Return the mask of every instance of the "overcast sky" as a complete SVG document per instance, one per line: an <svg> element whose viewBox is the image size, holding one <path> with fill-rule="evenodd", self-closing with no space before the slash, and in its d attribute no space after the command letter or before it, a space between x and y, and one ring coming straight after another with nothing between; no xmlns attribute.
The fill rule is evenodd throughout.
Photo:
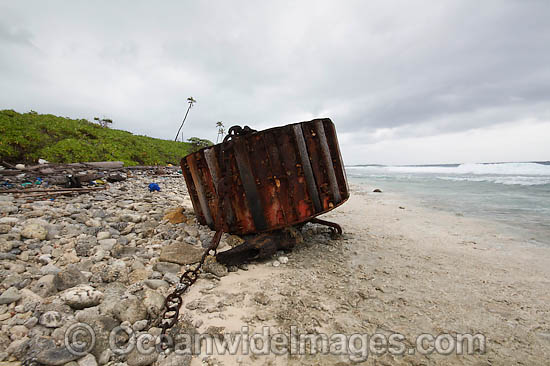
<svg viewBox="0 0 550 366"><path fill-rule="evenodd" d="M185 137L197 136L216 140L215 122L222 121L227 125L246 124L257 129L329 116L335 123L346 164L374 163L401 164L501 161L550 160L550 1L478 1L236 1L0 1L0 109L31 110L76 118L108 117L114 120L114 128L172 140L187 108L186 97L193 96L198 102L191 110L184 129Z"/></svg>

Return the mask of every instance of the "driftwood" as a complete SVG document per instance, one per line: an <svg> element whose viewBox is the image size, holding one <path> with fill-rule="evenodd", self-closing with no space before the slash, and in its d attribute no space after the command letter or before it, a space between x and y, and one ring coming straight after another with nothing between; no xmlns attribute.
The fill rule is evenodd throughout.
<svg viewBox="0 0 550 366"><path fill-rule="evenodd" d="M41 195L62 194L87 193L97 191L105 190L106 186L101 187L85 188L65 188L43 189L12 189L0 190L0 194L26 194L37 193Z"/></svg>

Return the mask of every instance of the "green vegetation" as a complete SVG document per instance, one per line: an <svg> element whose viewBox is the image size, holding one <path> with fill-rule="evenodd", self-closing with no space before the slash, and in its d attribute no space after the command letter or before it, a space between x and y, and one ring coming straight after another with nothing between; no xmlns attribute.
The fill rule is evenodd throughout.
<svg viewBox="0 0 550 366"><path fill-rule="evenodd" d="M40 115L33 111L21 114L11 110L0 110L0 159L10 163L36 163L41 158L56 163L62 163L96 161L122 161L127 165L163 165L168 163L177 164L181 158L193 150L195 144L170 141L135 135L126 131L106 128L83 119L77 120L51 115ZM193 138L207 143L212 145L210 141Z"/></svg>
<svg viewBox="0 0 550 366"><path fill-rule="evenodd" d="M195 152L205 147L211 146L212 142L208 140L195 137L192 137L187 140L190 145L190 152Z"/></svg>

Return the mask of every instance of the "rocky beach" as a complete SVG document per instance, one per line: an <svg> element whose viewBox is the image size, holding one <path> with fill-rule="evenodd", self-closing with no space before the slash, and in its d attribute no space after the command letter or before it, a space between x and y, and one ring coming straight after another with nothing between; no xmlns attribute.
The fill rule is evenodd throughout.
<svg viewBox="0 0 550 366"><path fill-rule="evenodd" d="M226 267L208 258L198 281L184 296L179 321L168 333L172 336L206 334L215 338L247 328L251 334L267 326L274 332L288 333L290 329L309 334L403 334L407 349L412 349L419 334L484 334L487 347L466 355L408 352L404 355L370 354L360 359L336 352L328 354L206 354L184 355L173 351L141 353L136 349L121 355L109 346L112 329L126 329L129 333L160 335L159 319L166 296L173 290L181 273L199 260L214 232L197 224L182 176L154 177L138 172L133 178L110 184L105 191L33 201L7 194L0 194L0 364L5 365L139 366L154 365L307 365L390 364L415 365L544 364L550 354L550 299L548 294L550 259L548 248L523 245L521 239L502 232L497 224L420 208L398 196L381 193L363 193L354 188L349 202L322 217L342 224L344 235L333 239L326 227L308 224L299 229L299 242L291 252L280 252L266 260ZM87 324L96 335L91 350L77 355L66 348L66 336L75 324ZM219 250L225 250L243 242L240 237L224 234ZM160 192L149 192L147 185L154 180L160 185ZM119 332L115 342L125 344L124 332Z"/></svg>

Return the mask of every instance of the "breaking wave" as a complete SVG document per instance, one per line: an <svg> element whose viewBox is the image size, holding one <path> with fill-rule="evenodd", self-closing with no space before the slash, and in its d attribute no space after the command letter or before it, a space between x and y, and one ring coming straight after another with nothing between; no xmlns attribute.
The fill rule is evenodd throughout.
<svg viewBox="0 0 550 366"><path fill-rule="evenodd" d="M371 176L375 174L379 175L410 174L429 175L437 179L453 181L490 182L499 184L514 185L541 185L550 184L550 165L535 163L479 163L475 164L446 165L430 166L363 166L345 167L350 173L359 175L366 174Z"/></svg>

